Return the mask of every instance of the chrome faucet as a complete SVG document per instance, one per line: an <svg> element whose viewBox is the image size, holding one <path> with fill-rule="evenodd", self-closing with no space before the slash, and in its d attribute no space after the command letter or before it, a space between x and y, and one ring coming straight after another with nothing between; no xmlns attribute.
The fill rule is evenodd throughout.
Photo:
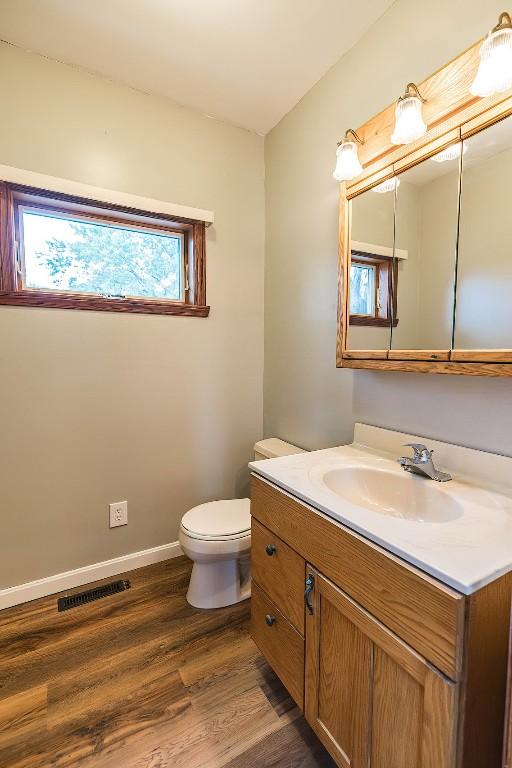
<svg viewBox="0 0 512 768"><path fill-rule="evenodd" d="M413 457L401 457L397 460L404 470L425 476L433 480L440 482L445 482L452 479L451 475L436 469L432 460L433 449L431 452L424 444L410 443L404 446L413 448Z"/></svg>

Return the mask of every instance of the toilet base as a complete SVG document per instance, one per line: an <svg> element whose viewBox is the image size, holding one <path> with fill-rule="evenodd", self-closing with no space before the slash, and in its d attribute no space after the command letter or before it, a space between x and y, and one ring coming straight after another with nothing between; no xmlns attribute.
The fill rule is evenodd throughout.
<svg viewBox="0 0 512 768"><path fill-rule="evenodd" d="M189 586L187 594L187 601L194 607L204 609L220 608L238 603L249 598L251 593L250 557L212 562L194 562Z"/></svg>

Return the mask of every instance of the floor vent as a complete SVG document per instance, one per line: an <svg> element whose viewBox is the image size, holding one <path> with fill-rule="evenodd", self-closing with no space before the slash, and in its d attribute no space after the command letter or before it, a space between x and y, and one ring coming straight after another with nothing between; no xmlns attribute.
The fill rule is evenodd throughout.
<svg viewBox="0 0 512 768"><path fill-rule="evenodd" d="M70 596L66 596L58 599L58 611L61 612L80 606L129 589L131 585L128 580L120 580L80 593L74 594Z"/></svg>

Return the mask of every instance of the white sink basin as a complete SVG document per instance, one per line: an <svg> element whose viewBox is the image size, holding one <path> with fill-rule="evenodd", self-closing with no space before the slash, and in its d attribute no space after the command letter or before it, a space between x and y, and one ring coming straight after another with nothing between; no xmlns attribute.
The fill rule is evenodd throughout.
<svg viewBox="0 0 512 768"><path fill-rule="evenodd" d="M354 442L349 445L250 463L252 470L290 495L441 581L459 592L470 594L512 569L512 457L497 455L358 423L355 428ZM450 482L438 482L406 472L398 465L396 458L404 454L404 444L422 442L435 452L435 465L453 476Z"/></svg>
<svg viewBox="0 0 512 768"><path fill-rule="evenodd" d="M344 500L378 514L406 520L425 523L442 523L452 521L463 515L463 507L433 481L401 471L401 473L363 466L352 466L348 467L328 469L320 478L327 488Z"/></svg>

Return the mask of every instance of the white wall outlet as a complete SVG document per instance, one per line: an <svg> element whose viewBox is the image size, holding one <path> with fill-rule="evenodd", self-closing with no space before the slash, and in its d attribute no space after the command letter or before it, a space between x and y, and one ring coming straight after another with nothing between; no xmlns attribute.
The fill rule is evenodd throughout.
<svg viewBox="0 0 512 768"><path fill-rule="evenodd" d="M110 528L120 526L127 525L128 521L128 514L127 501L123 501L109 504L109 514Z"/></svg>

